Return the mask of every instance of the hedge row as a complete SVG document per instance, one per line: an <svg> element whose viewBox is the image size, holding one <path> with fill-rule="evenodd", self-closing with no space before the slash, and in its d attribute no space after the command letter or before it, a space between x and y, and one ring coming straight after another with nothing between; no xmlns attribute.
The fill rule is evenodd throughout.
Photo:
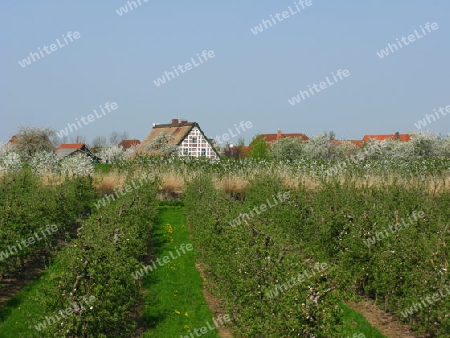
<svg viewBox="0 0 450 338"><path fill-rule="evenodd" d="M255 178L243 195L231 197L214 189L210 177L199 177L189 185L186 195L186 204L192 228L193 240L201 254L202 261L208 264L218 297L223 298L226 310L232 314L237 335L274 334L281 336L297 335L323 337L336 336L339 324L336 299L358 296L372 297L385 311L396 314L419 331L441 338L450 332L450 302L443 297L433 303L426 302L426 297L441 291L445 295L450 283L448 268L450 231L449 223L450 193L434 194L424 190L408 189L395 185L372 187L334 181L316 192L304 187L289 191L290 199L275 205L274 200L278 194L288 191L281 183L269 177ZM264 296L267 291L283 284L305 268L324 261L330 267L321 274L309 279L274 298ZM320 301L317 305L310 302L313 292L319 292ZM415 304L418 309L404 318L405 311ZM422 308L417 307L422 302Z"/></svg>
<svg viewBox="0 0 450 338"><path fill-rule="evenodd" d="M48 276L47 286L40 291L36 298L46 308L47 318L33 318L32 326L38 327L41 323L41 332L47 336L70 337L131 337L136 322L131 320L130 316L139 299L140 281L133 278L132 274L142 268L141 259L148 254L153 219L157 211L156 194L157 190L155 182L146 181L139 188L125 194L112 203L100 208L86 220L78 230L78 238L72 241L70 246L60 252L55 263L60 268L54 273ZM65 311L65 319L53 324L55 315L62 316L59 310L69 309L70 315ZM42 327L43 322L46 327Z"/></svg>
<svg viewBox="0 0 450 338"><path fill-rule="evenodd" d="M5 175L0 181L0 278L23 266L27 260L41 252L45 248L50 250L55 238L64 234L75 223L80 215L89 211L89 205L95 196L89 178L81 178L67 179L59 185L53 186L43 185L38 177L33 176L29 170L22 170L18 172Z"/></svg>
<svg viewBox="0 0 450 338"><path fill-rule="evenodd" d="M311 255L306 254L301 245L282 228L281 223L299 222L292 213L291 198L280 202L278 193L290 193L285 189L281 190L277 183L269 179L253 183L253 187L259 187L261 191L246 191L246 201L230 199L223 192L214 190L210 178L199 177L188 186L185 200L194 243L201 256L201 261L206 263L210 272L216 295L223 299L224 311L232 317L234 333L240 336L295 337L329 337L336 336L340 318L332 276L334 267L323 260L317 260ZM265 212L253 210L254 217L250 219L246 218L238 225L232 226L229 222L234 222L240 213L247 213L264 203L267 207Z"/></svg>

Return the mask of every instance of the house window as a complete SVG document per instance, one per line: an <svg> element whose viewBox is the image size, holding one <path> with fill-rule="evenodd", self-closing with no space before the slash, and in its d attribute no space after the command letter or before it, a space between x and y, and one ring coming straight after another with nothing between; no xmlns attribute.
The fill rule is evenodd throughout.
<svg viewBox="0 0 450 338"><path fill-rule="evenodd" d="M192 137L191 142L191 143L196 144L197 142L197 137Z"/></svg>
<svg viewBox="0 0 450 338"><path fill-rule="evenodd" d="M183 154L185 155L189 155L189 149L187 148L183 148Z"/></svg>
<svg viewBox="0 0 450 338"><path fill-rule="evenodd" d="M206 156L206 150L207 149L203 148L201 150L201 156Z"/></svg>

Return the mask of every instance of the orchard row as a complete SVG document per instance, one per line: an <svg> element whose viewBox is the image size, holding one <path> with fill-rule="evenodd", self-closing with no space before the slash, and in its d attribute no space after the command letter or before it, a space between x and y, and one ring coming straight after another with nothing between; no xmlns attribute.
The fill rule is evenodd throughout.
<svg viewBox="0 0 450 338"><path fill-rule="evenodd" d="M209 266L215 295L224 300L224 312L231 314L236 334L244 336L311 336L322 337L339 336L341 315L337 302L356 297L372 298L385 311L395 314L418 331L426 332L433 336L443 336L450 331L450 303L444 299L405 316L405 311L430 295L446 289L450 284L448 268L450 231L449 225L450 193L431 194L424 190L391 184L380 184L374 188L349 182L331 181L320 189L313 190L303 185L296 188L287 188L276 178L269 176L256 176L242 194L229 194L215 188L210 175L196 177L188 186L185 198L194 244L201 254L201 260ZM248 217L248 211L266 205L271 196L288 192L289 199Z"/></svg>

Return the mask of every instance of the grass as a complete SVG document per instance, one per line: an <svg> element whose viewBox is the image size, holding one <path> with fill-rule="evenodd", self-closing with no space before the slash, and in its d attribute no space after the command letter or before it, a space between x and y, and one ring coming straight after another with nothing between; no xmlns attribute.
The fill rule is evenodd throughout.
<svg viewBox="0 0 450 338"><path fill-rule="evenodd" d="M181 211L180 207L172 207L161 207L161 211L156 223L153 242L156 256L163 262L163 257L171 255L176 258L156 269L145 277L144 284L146 291L144 296L145 304L143 319L148 330L143 337L178 337L182 335L189 336L190 332L195 335L194 330L207 326L207 322L213 327L213 316L206 303L202 291L202 279L195 266L195 252L186 250L184 255L180 248L181 244L189 244L188 230L185 225L185 218ZM53 264L37 279L28 285L19 293L8 301L0 311L0 338L20 337L31 338L43 336L32 325L33 320L39 322L41 318L44 319L46 314L36 298L37 293L49 274L56 273L63 268ZM202 337L218 337L217 330L208 330Z"/></svg>
<svg viewBox="0 0 450 338"><path fill-rule="evenodd" d="M146 291L144 297L145 305L143 317L148 330L144 333L144 337L178 337L182 336L190 337L190 332L195 336L195 328L198 332L203 327L213 326L213 316L205 301L202 290L202 279L195 265L196 252L192 250L183 254L180 249L181 245L190 243L188 230L186 226L185 217L179 207L161 207L159 216L155 225L154 242L155 256L161 260L166 256L171 257L171 251L173 258L168 263L157 267L145 277L144 284ZM207 333L201 337L219 337L217 330L208 329ZM176 254L177 248L181 255Z"/></svg>
<svg viewBox="0 0 450 338"><path fill-rule="evenodd" d="M358 334L364 334L365 337L376 338L387 338L382 334L375 328L371 326L364 316L345 305L346 304L340 303L340 308L344 311L343 316L343 324L342 337L350 337L348 338L358 337Z"/></svg>
<svg viewBox="0 0 450 338"><path fill-rule="evenodd" d="M36 298L38 290L43 283L46 283L46 276L62 268L55 264L54 264L49 268L37 279L29 284L19 293L10 299L0 311L0 338L21 337L27 338L42 337L42 336L32 325L32 321L40 322L40 321L45 319L46 314Z"/></svg>
<svg viewBox="0 0 450 338"><path fill-rule="evenodd" d="M201 336L206 338L219 337L217 330L209 330L207 322L213 327L213 315L206 304L202 291L202 279L195 266L196 253L192 250L183 254L179 245L189 243L189 232L185 224L185 218L180 207L165 206L160 208L160 213L156 222L153 243L155 251L155 259L159 257L162 264L165 256L176 258L157 268L144 277L144 289L145 287L143 318L147 330L143 337L187 337L196 336L194 329L198 332L203 327L208 327L207 333ZM45 281L48 274L57 272L61 268L53 264L41 277L28 285L18 294L9 300L0 311L0 338L19 337L32 338L41 336L31 325L32 319L44 318L46 314L36 300L36 292ZM362 315L343 304L339 304L344 312L343 317L344 324L340 337L356 337L362 333L365 337L378 338L386 338L379 331L372 327ZM180 255L176 253L177 248Z"/></svg>
<svg viewBox="0 0 450 338"><path fill-rule="evenodd" d="M111 172L114 167L114 166L110 164L100 163L96 163L95 162L94 167L96 173L101 173L105 174Z"/></svg>

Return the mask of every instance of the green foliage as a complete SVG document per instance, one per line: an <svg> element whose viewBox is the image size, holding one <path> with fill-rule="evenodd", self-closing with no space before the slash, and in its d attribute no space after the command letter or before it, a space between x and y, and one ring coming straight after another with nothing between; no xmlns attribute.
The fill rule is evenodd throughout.
<svg viewBox="0 0 450 338"><path fill-rule="evenodd" d="M77 219L80 215L88 210L88 206L95 196L89 178L79 178L68 180L57 186L46 186L42 184L39 178L34 176L29 170L22 170L18 172L6 175L0 182L0 207L3 211L0 215L0 250L3 254L0 264L0 276L13 271L18 268L22 267L27 260L42 249L51 250L56 237L61 236ZM57 231L45 230L52 225L57 226ZM34 240L28 239L34 236Z"/></svg>
<svg viewBox="0 0 450 338"><path fill-rule="evenodd" d="M353 310L344 304L339 304L343 311L343 318L344 320L343 329L340 335L342 337L354 338L359 337L382 338L387 338L382 334L378 330L371 326L365 317L359 313ZM364 336L360 335L363 334Z"/></svg>
<svg viewBox="0 0 450 338"><path fill-rule="evenodd" d="M304 149L307 158L317 160L332 159L335 147L332 145L330 135L323 133L316 136L310 138L306 143Z"/></svg>
<svg viewBox="0 0 450 338"><path fill-rule="evenodd" d="M306 173L318 177L340 162L324 160L329 153L320 151L314 159L280 159L277 163L264 160L221 161L144 157L114 165L114 169L129 173L134 167L157 174L167 170L196 178L189 184L184 201L192 231L192 240L203 262L207 264L214 287L214 293L222 299L225 313L231 314L236 335L245 336L294 336L337 337L341 335L341 300L361 296L373 298L384 310L399 315L407 308L450 284L448 269L450 232L448 226L450 203L450 192L428 193L429 185L422 178L429 176L435 178L436 190L448 178L449 158L428 158L429 148L426 141L400 145L404 151L418 148L417 158L388 159L385 154L394 154L400 143L393 142L385 149L374 143L368 144L364 150L368 156L348 163L343 169L344 179L324 178L320 189L312 191L304 186L287 190L276 175L281 171L288 176L297 177ZM152 219L156 212L156 184L150 182L99 210L83 223L77 237L58 256L56 264L59 268L48 274L36 298L49 317L85 296L95 296L94 304L60 324L49 326L44 335L65 337L78 336L106 337L132 334L135 323L128 318L139 299L140 282L133 279L130 274L141 268L152 236ZM90 177L76 177L56 186L44 186L28 169L3 176L0 182L0 252L47 224L57 224L61 232L0 262L1 275L12 272L40 250L52 250L54 239L90 211L94 195ZM450 329L448 320L449 302L443 300L403 319L418 331L426 332L431 336L445 336ZM232 196L214 188L212 178L229 176L231 171L251 180L250 186L241 194ZM320 263L326 263L328 268L271 299L267 294L305 270L310 270ZM400 219L422 210L426 217L411 222L408 227L384 237L367 247L367 240L397 224ZM372 174L382 178L395 177L414 184L409 187L394 183L371 186L365 183L356 185ZM290 198L260 213L254 211L251 217L242 217L263 204L274 203L277 193L289 192ZM45 318L40 317L31 320L34 325Z"/></svg>
<svg viewBox="0 0 450 338"><path fill-rule="evenodd" d="M262 136L258 135L252 139L250 150L248 154L248 157L252 159L263 160L265 160L269 158L269 148L265 140Z"/></svg>
<svg viewBox="0 0 450 338"><path fill-rule="evenodd" d="M152 250L155 256L161 260L172 255L176 258L145 276L144 285L146 289L144 296L144 309L143 318L148 329L142 337L171 337L190 336L189 332L194 332L194 329L204 327L207 321L212 325L213 316L205 301L202 289L203 281L195 265L196 255L195 251L191 250L184 253L179 250L180 256L176 252L181 245L191 243L190 232L186 225L185 217L179 207L162 207L154 227L152 242ZM201 336L207 338L219 337L217 330L212 330Z"/></svg>
<svg viewBox="0 0 450 338"><path fill-rule="evenodd" d="M271 150L270 154L274 159L279 161L284 160L291 162L295 160L299 160L304 154L304 141L298 138L285 138L275 141L271 145Z"/></svg>
<svg viewBox="0 0 450 338"><path fill-rule="evenodd" d="M266 177L259 178L246 193L243 201L229 200L223 192L216 191L207 177L199 177L189 185L185 200L193 233L193 241L200 253L202 262L208 264L217 296L224 300L225 313L232 313L233 327L238 336L258 336L263 334L269 336L307 336L326 337L335 336L340 313L336 301L336 296L332 291L336 286L332 284L331 269L323 271L272 299L265 294L306 270L311 271L317 262L302 249L301 242L296 242L290 234L300 231L294 224L298 222L298 212L291 212L290 201L286 201L247 221L233 228L229 223L241 214L269 200L274 203L274 196L279 192L280 184L273 179ZM288 223L291 232L285 233Z"/></svg>
<svg viewBox="0 0 450 338"><path fill-rule="evenodd" d="M25 127L20 127L16 135L17 138L13 146L13 150L19 153L21 157L25 160L30 159L35 153L40 152L50 152L54 150L54 144L51 140L55 138L55 131L49 128Z"/></svg>
<svg viewBox="0 0 450 338"><path fill-rule="evenodd" d="M112 172L113 168L115 168L115 165L111 164L99 163L94 163L94 172L97 173L106 174Z"/></svg>
<svg viewBox="0 0 450 338"><path fill-rule="evenodd" d="M140 259L146 256L152 228L152 220L156 213L156 187L154 183L146 181L141 187L102 208L83 223L78 230L78 238L72 241L70 245L57 256L56 264L65 267L64 270L50 275L37 298L50 316L60 310L68 308L73 304L79 304L84 297L96 299L91 306L81 307L59 325L49 325L45 332L48 336L69 337L89 336L104 337L130 335L135 325L133 321L128 320L131 311L139 298L140 283L132 277L132 273L142 268ZM44 318L36 318L34 324L36 325Z"/></svg>
<svg viewBox="0 0 450 338"><path fill-rule="evenodd" d="M159 201L159 206L174 206L172 207L179 206L184 206L184 202L180 200L181 201L175 200L170 200L168 201Z"/></svg>
<svg viewBox="0 0 450 338"><path fill-rule="evenodd" d="M239 216L272 199L276 193L286 191L279 181L270 177L257 177L239 199L231 198L223 192L214 189L210 177L204 176L195 179L188 187L185 200L193 232L193 240L200 252L202 261L208 264L218 296L223 299L226 310L234 313L233 320L236 334L246 336L262 334L285 336L313 334L317 337L338 336L340 309L337 305L337 299L359 296L372 298L386 311L401 316L403 311L426 297L450 285L448 270L450 230L448 226L448 211L450 207L450 193L446 191L438 195L430 194L422 187L406 188L395 183L370 187L366 185L361 187L349 182L342 184L337 180L328 180L323 188L313 191L303 186L291 191L288 200L251 217ZM432 336L443 336L450 331L450 322L446 319L450 310L450 302L441 301L409 316L403 320L419 331L423 331ZM268 291L318 262L328 263L329 269L271 300L263 295ZM322 297L317 305L307 302L317 290ZM402 217L408 224L399 231L392 231L388 228L402 224ZM408 216L422 211L425 217L415 219ZM367 245L368 238L377 239L375 243Z"/></svg>

